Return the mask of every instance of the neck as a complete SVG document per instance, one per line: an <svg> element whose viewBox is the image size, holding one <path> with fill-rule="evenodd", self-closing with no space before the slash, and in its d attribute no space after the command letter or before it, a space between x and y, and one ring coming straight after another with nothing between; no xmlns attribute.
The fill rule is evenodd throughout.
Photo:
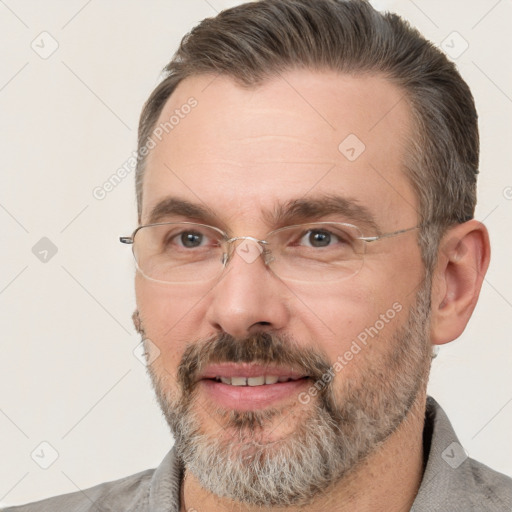
<svg viewBox="0 0 512 512"><path fill-rule="evenodd" d="M426 402L426 394L422 393L416 400L409 413L400 426L380 447L352 472L341 480L332 484L330 488L303 507L293 506L293 512L307 511L312 512L334 510L341 512L357 510L359 512L396 512L410 510L420 485L423 473L423 431ZM215 510L219 512L261 512L261 507L245 505L225 498L221 498L202 488L194 476L186 471L181 493L181 511L198 510ZM265 509L269 512L289 512L291 508L274 507Z"/></svg>

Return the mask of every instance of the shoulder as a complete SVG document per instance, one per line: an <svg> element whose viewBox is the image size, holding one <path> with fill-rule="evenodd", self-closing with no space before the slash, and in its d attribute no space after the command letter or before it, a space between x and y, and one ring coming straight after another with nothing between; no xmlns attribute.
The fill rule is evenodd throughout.
<svg viewBox="0 0 512 512"><path fill-rule="evenodd" d="M476 511L484 508L489 511L512 511L512 478L493 470L487 466L469 457L465 462L461 472L461 480L466 494L465 499Z"/></svg>
<svg viewBox="0 0 512 512"><path fill-rule="evenodd" d="M126 512L133 510L141 511L145 509L144 505L147 501L151 482L155 470L151 469L113 481L103 483L87 489L54 497L20 506L5 508L2 512L93 512L100 510L106 512L122 510Z"/></svg>
<svg viewBox="0 0 512 512"><path fill-rule="evenodd" d="M460 443L446 414L436 401L429 396L425 418L424 441L426 456L426 467L417 497L411 510L415 512L432 512L442 510L453 512L501 512L512 511L512 479L469 457L467 453Z"/></svg>

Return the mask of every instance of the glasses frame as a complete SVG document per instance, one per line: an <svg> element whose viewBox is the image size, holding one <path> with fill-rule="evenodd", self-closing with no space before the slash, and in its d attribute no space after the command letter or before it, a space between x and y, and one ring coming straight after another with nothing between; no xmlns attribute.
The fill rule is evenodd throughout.
<svg viewBox="0 0 512 512"><path fill-rule="evenodd" d="M265 239L276 233L287 229L310 225L333 225L348 226L355 229L361 234L361 230L351 223L341 222L321 221L290 225L273 230L266 234L264 239L260 239L250 236L239 236L231 237L225 232L217 227L206 224L185 221L183 222L165 222L145 224L137 227L130 236L122 236L118 238L121 243L134 246L135 240L135 236L141 229L154 226L171 225L185 225L198 226L214 230L220 234L223 243L227 245L228 250L223 255L221 262L224 270L232 256L234 251L234 247L233 243L240 240L249 240L263 246L262 257L267 267L273 260L271 249L268 248L269 242ZM389 238L420 228L421 224L412 227L398 230L374 236L363 236L355 238L365 242L363 253L363 261L362 265L364 265L364 256L366 253L366 243L370 243ZM141 272L142 276L151 281L169 284L177 284L179 282L168 281L164 281L149 277L140 269L132 247L132 252L134 257L137 269ZM178 284L187 284L185 281ZM221 269L219 275L223 274ZM351 277L355 274L346 277Z"/></svg>

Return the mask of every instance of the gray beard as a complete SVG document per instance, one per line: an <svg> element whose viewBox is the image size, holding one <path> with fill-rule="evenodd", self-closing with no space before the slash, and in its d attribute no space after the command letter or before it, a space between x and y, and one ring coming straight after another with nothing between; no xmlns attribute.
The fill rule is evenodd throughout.
<svg viewBox="0 0 512 512"><path fill-rule="evenodd" d="M418 397L426 388L431 360L428 330L430 315L430 285L425 283L409 313L406 324L395 332L389 343L390 351L370 364L362 357L357 381L339 376L324 387L302 412L294 432L279 441L268 441L269 422L279 420L274 428L289 418L286 410L273 409L246 412L218 410L215 417L224 430L234 433L230 436L218 436L204 431L197 413L200 408L192 377L207 363L221 361L254 361L278 364L298 363L318 378L331 366L318 351L304 350L271 334L260 333L242 342L225 335L202 343L191 344L186 350L178 371L179 397L171 395L164 375L157 377L151 365L147 367L161 408L174 436L177 453L187 471L193 474L203 488L220 497L225 497L240 503L257 506L304 506L353 471L387 439L401 425ZM332 383L339 381L339 389L334 389Z"/></svg>

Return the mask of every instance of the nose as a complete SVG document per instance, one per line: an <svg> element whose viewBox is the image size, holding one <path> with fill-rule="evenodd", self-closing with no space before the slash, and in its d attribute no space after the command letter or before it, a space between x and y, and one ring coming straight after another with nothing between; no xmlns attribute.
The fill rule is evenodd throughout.
<svg viewBox="0 0 512 512"><path fill-rule="evenodd" d="M230 259L224 272L219 281L213 289L207 313L207 320L214 329L231 335L236 338L242 338L261 330L270 331L276 331L284 328L289 320L289 300L286 287L269 269L261 256L262 247L251 238L236 241Z"/></svg>

